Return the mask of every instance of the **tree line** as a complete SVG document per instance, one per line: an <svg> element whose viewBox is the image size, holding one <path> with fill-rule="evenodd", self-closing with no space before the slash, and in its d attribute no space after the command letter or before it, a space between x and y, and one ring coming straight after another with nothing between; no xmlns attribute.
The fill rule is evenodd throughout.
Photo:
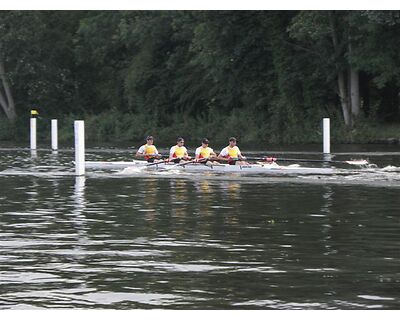
<svg viewBox="0 0 400 320"><path fill-rule="evenodd" d="M364 127L363 135L373 126L399 122L400 56L400 11L0 11L0 117L12 127L24 127L30 109L37 108L43 117L64 119L86 117L93 129L90 137L100 139L139 139L149 133L161 135L167 138L183 135L190 139L208 136L218 141L234 134L246 141L297 142L318 140L320 121L325 115L333 118L338 127L337 134L345 135Z"/></svg>

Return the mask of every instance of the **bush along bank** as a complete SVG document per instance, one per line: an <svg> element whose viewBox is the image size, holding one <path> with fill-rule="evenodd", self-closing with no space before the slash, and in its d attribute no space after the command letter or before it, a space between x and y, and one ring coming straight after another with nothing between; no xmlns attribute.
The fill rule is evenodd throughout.
<svg viewBox="0 0 400 320"><path fill-rule="evenodd" d="M85 131L86 141L99 146L103 143L120 145L140 141L150 134L155 136L159 144L168 145L173 143L179 135L184 137L188 143L197 143L204 137L208 137L216 145L224 145L228 137L233 136L237 137L242 145L272 144L276 145L305 144L322 143L322 130L321 121L317 121L313 124L290 126L279 129L275 125L260 120L257 115L239 111L235 111L225 117L215 113L213 119L198 118L182 115L173 115L168 124L154 122L151 115L111 112L94 115L87 114L83 116L71 115L65 116L60 119L58 125L59 131L58 135L60 145L73 145L74 137L74 131L73 126L74 120L85 120ZM379 124L366 121L359 121L353 129L349 129L340 122L331 119L331 137L332 143L373 143L400 144L400 124ZM29 119L25 118L13 124L3 118L0 118L0 141L23 143L29 141ZM37 128L38 143L48 143L50 139L50 119L39 118Z"/></svg>

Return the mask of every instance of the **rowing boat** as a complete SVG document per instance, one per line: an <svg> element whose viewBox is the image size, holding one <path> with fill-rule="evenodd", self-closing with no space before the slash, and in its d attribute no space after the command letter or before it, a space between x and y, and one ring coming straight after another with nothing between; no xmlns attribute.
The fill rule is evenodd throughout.
<svg viewBox="0 0 400 320"><path fill-rule="evenodd" d="M150 166L146 161L140 161L136 160L128 162L120 161L85 161L86 168L95 169L116 169L135 168L152 171L157 170L168 170L170 171L175 170L183 172L198 173L229 173L252 174L302 174L306 175L311 174L316 174L320 175L325 174L335 174L337 169L331 168L303 167L296 164L294 165L282 166L276 163L261 163L245 165L231 165L225 164L207 165L200 163L191 163L186 165L182 164L177 165L172 163L161 163Z"/></svg>

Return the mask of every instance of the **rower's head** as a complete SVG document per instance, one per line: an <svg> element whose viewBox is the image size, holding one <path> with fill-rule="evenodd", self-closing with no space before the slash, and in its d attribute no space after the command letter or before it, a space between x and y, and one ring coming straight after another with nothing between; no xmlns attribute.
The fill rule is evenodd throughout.
<svg viewBox="0 0 400 320"><path fill-rule="evenodd" d="M203 148L207 148L209 144L209 140L206 138L205 137L202 141L202 146Z"/></svg>
<svg viewBox="0 0 400 320"><path fill-rule="evenodd" d="M183 146L184 144L184 139L181 137L180 136L177 140L177 145L179 146Z"/></svg>
<svg viewBox="0 0 400 320"><path fill-rule="evenodd" d="M231 137L230 139L229 137L229 143L230 147L232 147L236 146L237 141L235 137Z"/></svg>
<svg viewBox="0 0 400 320"><path fill-rule="evenodd" d="M154 143L154 139L153 136L147 136L146 141L148 145L152 145Z"/></svg>

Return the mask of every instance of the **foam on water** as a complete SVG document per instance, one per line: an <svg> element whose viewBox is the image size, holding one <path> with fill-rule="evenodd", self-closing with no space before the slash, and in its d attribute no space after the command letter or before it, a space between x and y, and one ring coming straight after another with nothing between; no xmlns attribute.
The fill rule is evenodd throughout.
<svg viewBox="0 0 400 320"><path fill-rule="evenodd" d="M145 168L139 167L128 167L122 170L117 172L116 174L121 175L130 175L139 173L143 172L143 169Z"/></svg>

